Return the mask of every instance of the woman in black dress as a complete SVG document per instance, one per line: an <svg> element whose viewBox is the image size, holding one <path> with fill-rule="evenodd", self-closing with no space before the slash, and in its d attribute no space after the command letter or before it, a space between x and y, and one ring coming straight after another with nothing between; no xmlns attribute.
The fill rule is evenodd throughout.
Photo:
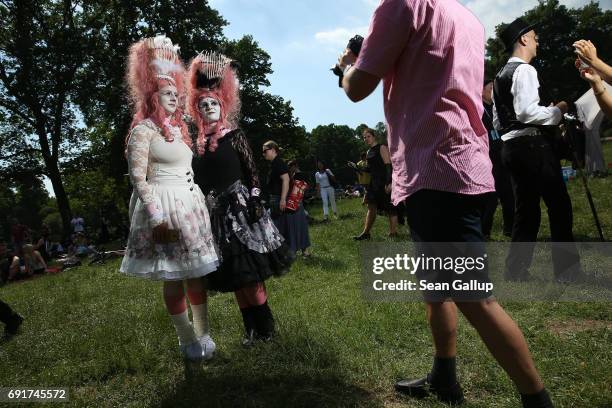
<svg viewBox="0 0 612 408"><path fill-rule="evenodd" d="M386 145L378 143L376 139L376 135L373 129L366 128L362 133L365 143L370 147L366 154L366 158L371 176L370 184L368 185L364 202L368 205L368 210L365 221L364 229L360 235L353 237L356 240L365 240L370 239L370 231L374 224L377 213L382 215L386 213L389 217L389 237L397 236L398 216L398 208L392 205L390 200L391 186L391 176L392 172L389 151Z"/></svg>
<svg viewBox="0 0 612 408"><path fill-rule="evenodd" d="M206 277L209 289L224 292L234 292L242 314L245 330L244 346L251 346L256 339L270 340L274 331L274 322L271 310L267 302L267 294L264 281L274 275L280 275L287 271L292 261L290 251L260 201L259 181L252 153L243 131L237 127L240 104L238 93L238 81L231 60L222 55L214 53L202 53L192 61L189 72L188 110L198 130L193 165L195 180L207 196L213 232L218 246L221 264L217 270Z"/></svg>
<svg viewBox="0 0 612 408"><path fill-rule="evenodd" d="M309 234L308 223L305 210L303 205L303 201L301 201L296 211L287 213L286 215L287 223L287 233L286 238L290 247L294 253L301 251L303 257L307 258L311 255L309 251L311 244ZM289 174L291 182L291 186L295 181L306 181L305 174L300 171L296 160L292 160L288 162Z"/></svg>

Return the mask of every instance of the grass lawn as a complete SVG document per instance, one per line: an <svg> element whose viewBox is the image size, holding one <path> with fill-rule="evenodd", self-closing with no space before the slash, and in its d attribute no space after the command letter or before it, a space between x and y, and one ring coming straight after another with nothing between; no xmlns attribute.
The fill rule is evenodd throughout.
<svg viewBox="0 0 612 408"><path fill-rule="evenodd" d="M417 401L394 395L393 382L399 378L424 374L430 369L432 348L423 306L418 303L368 303L361 296L358 244L349 238L360 231L364 211L357 200L340 200L341 219L311 226L314 258L297 262L288 276L268 283L270 302L277 321L279 335L272 343L245 350L240 345L242 322L232 294L219 294L210 299L211 330L219 349L216 356L208 365L185 364L179 354L176 337L161 299L161 284L122 276L118 273L119 260L95 267L83 266L55 275L0 287L0 296L26 318L20 335L0 344L0 387L69 387L69 406L113 407L121 406L208 407L317 407L321 406L444 407L433 398ZM557 407L612 407L612 305L608 303L503 303L524 332L537 365ZM520 406L514 387L465 320L460 319L458 370L466 395L466 407L496 408ZM597 241L597 236L582 185L576 179L568 183L575 211L575 232L578 240ZM589 180L606 238L612 239L612 177ZM387 222L379 218L373 234L376 241L385 241ZM494 239L502 240L499 210L494 225ZM544 240L550 236L545 215L540 236ZM607 161L612 163L612 143L606 144ZM321 219L321 209L312 207L311 215Z"/></svg>

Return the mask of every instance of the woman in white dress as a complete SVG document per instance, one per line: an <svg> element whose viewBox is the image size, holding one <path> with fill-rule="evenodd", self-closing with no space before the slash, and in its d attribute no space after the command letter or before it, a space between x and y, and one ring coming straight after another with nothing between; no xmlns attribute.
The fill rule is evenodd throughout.
<svg viewBox="0 0 612 408"><path fill-rule="evenodd" d="M219 264L204 196L193 180L191 142L183 121L179 101L183 94L184 69L177 52L178 48L165 35L139 41L130 48L129 63L127 79L135 109L132 127L126 142L130 180L134 188L130 204L130 230L126 251L120 270L128 275L164 281L163 288L164 300L179 339L179 346L183 356L191 360L210 359L216 347L209 334L206 291L200 278L215 270ZM186 298L189 298L194 325L189 320Z"/></svg>

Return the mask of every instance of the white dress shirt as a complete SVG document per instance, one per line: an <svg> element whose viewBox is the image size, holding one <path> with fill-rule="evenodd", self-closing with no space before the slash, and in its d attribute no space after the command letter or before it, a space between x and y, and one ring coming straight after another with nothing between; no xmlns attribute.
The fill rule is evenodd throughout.
<svg viewBox="0 0 612 408"><path fill-rule="evenodd" d="M523 64L518 66L513 74L511 92L513 96L513 105L518 121L525 124L544 125L558 125L562 118L562 113L560 109L556 107L549 107L541 106L538 90L540 86L535 68L518 57L512 57L507 62L522 62ZM520 136L536 134L537 128L529 127L523 129L513 130L501 136L502 141L506 141ZM494 103L493 112L493 125L497 131L501 128L496 108Z"/></svg>

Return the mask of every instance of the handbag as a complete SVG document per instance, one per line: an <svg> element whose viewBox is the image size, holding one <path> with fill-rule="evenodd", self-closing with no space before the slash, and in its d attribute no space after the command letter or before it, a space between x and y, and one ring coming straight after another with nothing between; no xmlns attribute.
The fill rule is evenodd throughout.
<svg viewBox="0 0 612 408"><path fill-rule="evenodd" d="M286 211L291 212L295 212L298 210L299 206L303 199L305 190L307 189L308 185L305 181L301 180L294 180L291 187L290 192L287 199Z"/></svg>

